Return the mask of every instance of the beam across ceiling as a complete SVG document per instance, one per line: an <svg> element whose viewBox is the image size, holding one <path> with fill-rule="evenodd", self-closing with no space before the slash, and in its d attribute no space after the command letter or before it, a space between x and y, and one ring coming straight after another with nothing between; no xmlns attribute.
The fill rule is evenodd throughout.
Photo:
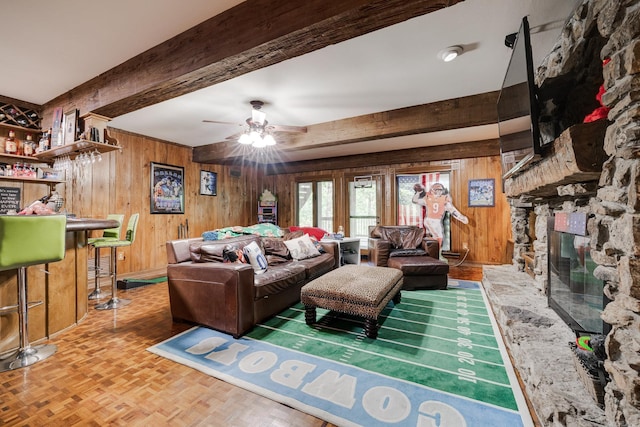
<svg viewBox="0 0 640 427"><path fill-rule="evenodd" d="M410 164L418 159L422 162L444 161L454 159L461 159L494 156L500 156L499 139L487 140L425 147L346 156L266 165L265 170L266 175L288 174L310 172L321 170L332 170L365 167L369 168L373 167L406 164Z"/></svg>
<svg viewBox="0 0 640 427"><path fill-rule="evenodd" d="M123 63L45 104L42 117L52 117L54 108L78 108L81 114L91 111L109 117L115 117L222 82L255 70L416 17L456 4L462 0L308 0L302 2L293 2L286 0L248 0Z"/></svg>
<svg viewBox="0 0 640 427"><path fill-rule="evenodd" d="M284 142L278 145L278 151L282 152L306 150L366 141L479 126L496 123L497 119L496 104L499 92L495 91L466 97L371 114L308 126L306 133L280 137ZM193 148L193 161L200 163L229 163L235 157L242 156L236 141L227 141Z"/></svg>

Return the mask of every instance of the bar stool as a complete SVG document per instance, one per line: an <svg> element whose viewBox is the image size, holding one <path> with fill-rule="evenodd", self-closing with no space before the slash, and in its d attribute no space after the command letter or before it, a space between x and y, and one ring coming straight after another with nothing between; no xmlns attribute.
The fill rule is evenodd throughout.
<svg viewBox="0 0 640 427"><path fill-rule="evenodd" d="M94 247L94 284L94 290L89 294L88 299L91 300L98 299L109 293L103 292L100 288L100 277L102 277L100 263L100 247L95 246L95 243L101 241L118 241L120 238L120 233L124 219L124 214L108 214L107 219L119 221L119 226L114 228L103 230L102 237L88 238L88 244Z"/></svg>
<svg viewBox="0 0 640 427"><path fill-rule="evenodd" d="M17 269L17 288L18 302L17 306L2 307L0 311L9 311L17 308L18 316L20 341L18 350L8 357L0 360L0 372L28 366L45 359L54 354L58 350L55 345L46 345L30 346L28 334L28 311L29 307L27 289L27 277L26 272L28 266L48 263L62 260L65 256L66 215L33 216L0 216L0 271ZM31 304L32 307L42 304L42 300Z"/></svg>
<svg viewBox="0 0 640 427"><path fill-rule="evenodd" d="M117 297L117 248L131 245L135 239L139 215L138 212L130 216L127 227L125 236L125 240L109 241L98 241L94 243L94 247L99 248L111 248L110 259L110 273L112 285L112 294L110 300L104 303L95 305L95 309L102 310L106 310L120 308L129 304L131 301L127 299L122 299Z"/></svg>

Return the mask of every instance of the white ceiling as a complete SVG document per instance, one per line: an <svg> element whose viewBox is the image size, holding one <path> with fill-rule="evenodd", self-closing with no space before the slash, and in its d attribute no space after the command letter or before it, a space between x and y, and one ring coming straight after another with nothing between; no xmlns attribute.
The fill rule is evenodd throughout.
<svg viewBox="0 0 640 427"><path fill-rule="evenodd" d="M518 30L522 16L529 16L535 63L539 63L552 48L566 19L581 0L467 0L456 5L232 79L205 89L114 118L109 126L189 146L199 146L222 141L239 130L238 126L204 123L203 119L242 123L250 114L249 100L258 99L266 102L263 110L271 124L304 126L377 112L499 90L512 52L504 44L505 36ZM36 104L42 104L136 55L237 4L240 0L111 0L107 3L75 0L37 1L1 0L4 37L0 43L0 94ZM326 149L306 150L299 155L289 155L289 160L295 160L497 138L497 125L478 128L418 135L332 147L329 154ZM452 63L438 61L437 52L450 45L463 45L464 53Z"/></svg>

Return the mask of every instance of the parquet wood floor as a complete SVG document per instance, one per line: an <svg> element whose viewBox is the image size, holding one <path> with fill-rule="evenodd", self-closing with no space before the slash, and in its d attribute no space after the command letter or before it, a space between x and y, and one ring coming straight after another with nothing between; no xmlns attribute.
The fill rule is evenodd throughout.
<svg viewBox="0 0 640 427"><path fill-rule="evenodd" d="M95 301L90 301L90 309L87 317L78 325L62 332L48 341L58 346L58 352L48 359L26 368L0 373L0 426L228 426L301 426L333 426L321 420L201 373L195 370L147 352L146 348L187 329L192 325L173 323L170 315L167 284L163 283L118 292L121 297L131 299L133 303L121 309L109 311L92 310ZM481 281L481 268L454 269L450 277Z"/></svg>

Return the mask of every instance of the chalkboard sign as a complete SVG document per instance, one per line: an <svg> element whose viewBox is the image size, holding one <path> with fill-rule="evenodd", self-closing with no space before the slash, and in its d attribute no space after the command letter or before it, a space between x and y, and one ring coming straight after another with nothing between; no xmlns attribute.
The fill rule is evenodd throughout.
<svg viewBox="0 0 640 427"><path fill-rule="evenodd" d="M20 188L8 187L0 187L0 214L6 214L10 210L20 211L21 193Z"/></svg>

